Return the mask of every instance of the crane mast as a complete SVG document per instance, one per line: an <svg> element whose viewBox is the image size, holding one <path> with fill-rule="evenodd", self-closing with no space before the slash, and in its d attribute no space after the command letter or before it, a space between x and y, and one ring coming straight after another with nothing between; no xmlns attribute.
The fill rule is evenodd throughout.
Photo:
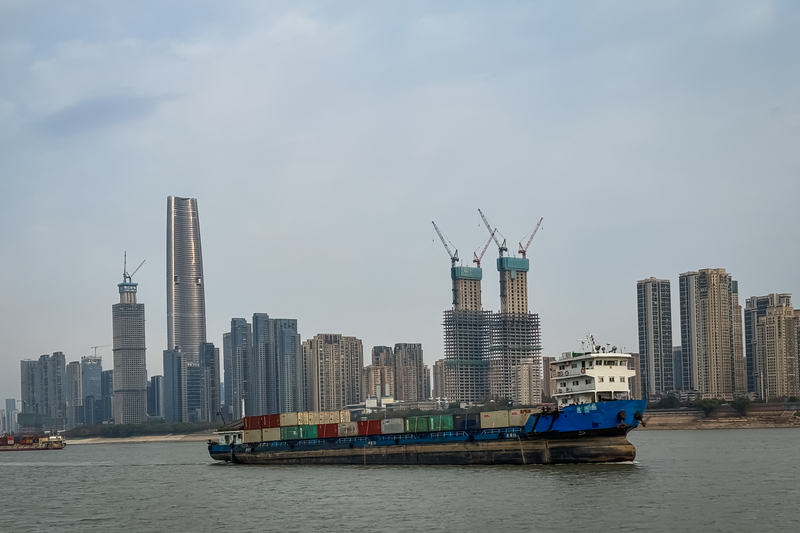
<svg viewBox="0 0 800 533"><path fill-rule="evenodd" d="M442 233L433 220L432 222L433 226L435 229L441 241L450 257L451 261L451 266L454 267L456 266L459 260L458 255L458 251L453 244L455 251L454 253L448 245L448 240L444 237ZM452 245L452 242L449 243Z"/></svg>
<svg viewBox="0 0 800 533"><path fill-rule="evenodd" d="M521 241L519 244L519 253L521 254L522 258L526 258L527 249L530 245L540 226L543 220L543 216L538 222L532 233L525 246L523 247Z"/></svg>

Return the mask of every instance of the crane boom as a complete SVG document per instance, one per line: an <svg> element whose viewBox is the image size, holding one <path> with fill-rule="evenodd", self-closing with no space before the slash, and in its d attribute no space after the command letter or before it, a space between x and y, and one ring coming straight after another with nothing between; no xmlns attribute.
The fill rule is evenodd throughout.
<svg viewBox="0 0 800 533"><path fill-rule="evenodd" d="M127 277L131 278L134 276L143 265L146 261L146 259L140 263L140 265Z"/></svg>
<svg viewBox="0 0 800 533"><path fill-rule="evenodd" d="M520 249L519 247L519 252L522 256L522 258L526 258L527 249L530 245L540 226L543 220L543 216L538 222L532 233L525 246L523 247L521 242L519 243Z"/></svg>
<svg viewBox="0 0 800 533"><path fill-rule="evenodd" d="M496 235L499 231L495 228L492 227L488 220L480 209L478 209L481 217L484 223L491 235L493 239L498 247L499 253L502 258L504 252L508 251L507 250L505 237L502 245Z"/></svg>
<svg viewBox="0 0 800 533"><path fill-rule="evenodd" d="M451 250L447 243L448 241L444 236L436 224L432 221L433 226L435 229L441 241L449 255L451 259L451 266L455 267L459 260L458 255L458 250L453 246L455 252L451 251Z"/></svg>
<svg viewBox="0 0 800 533"><path fill-rule="evenodd" d="M494 231L484 246L479 257L475 251L474 256L473 262L477 263L477 268L480 268L482 259L484 255L487 250L489 245L493 241Z"/></svg>

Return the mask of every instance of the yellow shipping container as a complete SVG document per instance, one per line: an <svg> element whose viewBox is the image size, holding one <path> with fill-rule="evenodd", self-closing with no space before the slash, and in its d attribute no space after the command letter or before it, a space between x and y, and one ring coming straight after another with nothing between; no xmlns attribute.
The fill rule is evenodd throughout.
<svg viewBox="0 0 800 533"><path fill-rule="evenodd" d="M299 425L298 422L298 417L296 412L289 413L282 413L280 416L280 426L282 427L295 426Z"/></svg>
<svg viewBox="0 0 800 533"><path fill-rule="evenodd" d="M348 410L342 410L341 412L340 410L340 415L339 422L344 423L349 423L351 420L350 415L350 411Z"/></svg>
<svg viewBox="0 0 800 533"><path fill-rule="evenodd" d="M273 428L262 428L262 441L265 442L277 441L281 440L281 434L280 427Z"/></svg>
<svg viewBox="0 0 800 533"><path fill-rule="evenodd" d="M298 412L297 415L297 425L308 425L309 423L308 418L308 412Z"/></svg>
<svg viewBox="0 0 800 533"><path fill-rule="evenodd" d="M261 442L262 433L262 429L254 429L252 430L244 430L244 434L243 441L245 443L256 443Z"/></svg>
<svg viewBox="0 0 800 533"><path fill-rule="evenodd" d="M320 412L311 411L307 413L308 417L308 421L307 424L310 425L316 425L321 424L320 419Z"/></svg>
<svg viewBox="0 0 800 533"><path fill-rule="evenodd" d="M484 412L480 413L481 429L488 429L509 427L509 411L505 410L500 411Z"/></svg>

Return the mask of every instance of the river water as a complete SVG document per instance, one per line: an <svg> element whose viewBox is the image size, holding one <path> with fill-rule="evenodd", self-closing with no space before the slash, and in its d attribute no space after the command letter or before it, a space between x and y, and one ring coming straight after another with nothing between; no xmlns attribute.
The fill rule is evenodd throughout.
<svg viewBox="0 0 800 533"><path fill-rule="evenodd" d="M0 531L52 532L91 531L267 531L296 532L543 531L718 531L723 532L800 531L800 429L753 430L633 431L628 438L637 446L637 459L633 464L503 467L238 466L211 462L204 443L74 445L57 452L0 453Z"/></svg>

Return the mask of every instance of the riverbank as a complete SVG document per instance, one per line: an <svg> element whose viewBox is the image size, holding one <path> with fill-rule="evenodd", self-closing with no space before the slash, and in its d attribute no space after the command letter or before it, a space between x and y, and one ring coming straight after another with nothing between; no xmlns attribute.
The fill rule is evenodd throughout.
<svg viewBox="0 0 800 533"><path fill-rule="evenodd" d="M216 436L209 432L201 432L203 433L185 434L149 435L116 438L100 437L74 438L65 440L68 445L114 444L139 443L174 443L197 442L204 442L210 439L216 439Z"/></svg>
<svg viewBox="0 0 800 533"><path fill-rule="evenodd" d="M644 421L647 427L640 427L639 430L651 431L656 430L677 430L698 429L702 430L717 429L765 429L796 428L800 427L800 419L796 410L787 410L751 411L744 417L732 410L721 408L707 417L699 410L680 410L650 411L645 414Z"/></svg>

